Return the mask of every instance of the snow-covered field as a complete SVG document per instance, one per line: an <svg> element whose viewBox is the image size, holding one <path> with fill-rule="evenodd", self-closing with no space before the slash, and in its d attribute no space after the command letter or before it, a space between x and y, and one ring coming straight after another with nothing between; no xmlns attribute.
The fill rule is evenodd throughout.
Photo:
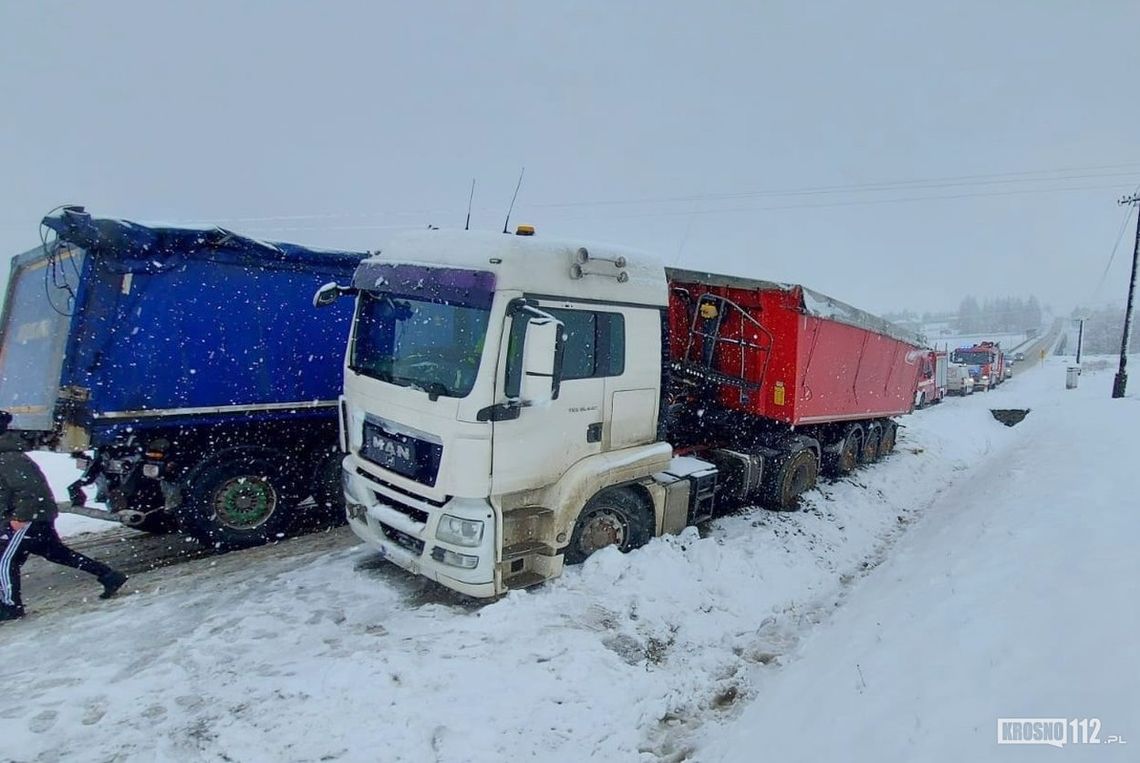
<svg viewBox="0 0 1140 763"><path fill-rule="evenodd" d="M657 540L630 556L604 551L552 583L487 604L465 601L376 560L364 549L244 562L241 553L199 560L132 578L135 595L35 617L0 626L6 654L0 678L11 690L0 699L0 756L18 760L448 761L799 760L1024 760L1054 751L997 747L995 718L1016 715L1100 717L1106 734L1140 735L1134 681L1139 670L1135 484L1131 431L1140 423L1138 400L1107 401L1111 372L1087 373L1076 391L1063 390L1063 360L1052 361L991 392L945 403L906 419L896 454L851 479L822 486L798 513L749 512L717 520L705 530ZM1010 430L991 419L988 406L1034 408L1027 421Z"/></svg>

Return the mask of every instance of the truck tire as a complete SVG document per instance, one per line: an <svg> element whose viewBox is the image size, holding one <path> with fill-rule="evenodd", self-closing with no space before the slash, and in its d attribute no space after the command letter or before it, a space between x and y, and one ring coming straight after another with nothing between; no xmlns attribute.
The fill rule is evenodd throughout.
<svg viewBox="0 0 1140 763"><path fill-rule="evenodd" d="M586 504L575 523L569 544L563 551L565 564L580 564L593 553L607 546L617 546L622 553L644 546L652 536L653 514L640 495L630 488L609 488L598 493Z"/></svg>
<svg viewBox="0 0 1140 763"><path fill-rule="evenodd" d="M894 451L897 437L897 425L893 422L885 422L882 426L879 445L879 450L880 456L889 454Z"/></svg>
<svg viewBox="0 0 1140 763"><path fill-rule="evenodd" d="M800 495L815 486L819 471L819 462L814 452L809 449L803 449L794 452L778 460L775 471L765 490L768 504L778 510L792 510L798 507L797 499Z"/></svg>
<svg viewBox="0 0 1140 763"><path fill-rule="evenodd" d="M190 535L203 544L222 549L233 549L255 546L286 536L295 522L294 510L298 499L297 482L282 465L288 461L284 454L265 449L250 447L239 447L220 452L200 464L187 476L183 490L183 501L178 513L179 525Z"/></svg>
<svg viewBox="0 0 1140 763"><path fill-rule="evenodd" d="M878 423L867 427L864 437L863 446L860 459L861 463L873 463L879 459L882 430Z"/></svg>
<svg viewBox="0 0 1140 763"><path fill-rule="evenodd" d="M861 429L857 426L853 426L846 432L838 453L826 457L822 466L823 472L830 477L840 477L850 473L856 468L859 462L859 455L861 447Z"/></svg>

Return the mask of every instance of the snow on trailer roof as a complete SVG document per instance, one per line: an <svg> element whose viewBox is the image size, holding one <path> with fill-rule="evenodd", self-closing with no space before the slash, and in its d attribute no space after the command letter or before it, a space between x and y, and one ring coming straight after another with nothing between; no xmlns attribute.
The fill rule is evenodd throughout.
<svg viewBox="0 0 1140 763"><path fill-rule="evenodd" d="M907 330L884 319L802 285L781 283L749 278L673 268L665 268L669 279L690 280L721 286L754 290L779 290L789 292L798 288L802 295L802 309L806 314L835 321L884 335L917 347L925 347L925 343L919 334Z"/></svg>
<svg viewBox="0 0 1140 763"><path fill-rule="evenodd" d="M60 240L92 252L113 252L130 265L151 269L165 269L175 260L195 255L208 257L224 254L225 259L251 263L326 262L330 259L358 261L368 253L318 249L284 242L270 242L248 237L218 226L178 226L158 224L146 224L115 218L95 218L82 207L66 207L43 218L42 224L55 232Z"/></svg>

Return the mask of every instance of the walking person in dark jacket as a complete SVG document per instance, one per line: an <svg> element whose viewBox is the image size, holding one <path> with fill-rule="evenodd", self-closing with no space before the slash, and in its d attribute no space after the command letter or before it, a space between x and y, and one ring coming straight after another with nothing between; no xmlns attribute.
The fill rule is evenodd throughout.
<svg viewBox="0 0 1140 763"><path fill-rule="evenodd" d="M17 434L7 430L12 414L0 410L0 513L3 519L0 529L0 621L20 618L25 614L20 594L20 569L31 553L55 563L93 574L104 587L101 598L111 598L127 580L126 575L70 549L62 542L53 525L58 513L55 500L45 477L33 460L24 451L24 446Z"/></svg>

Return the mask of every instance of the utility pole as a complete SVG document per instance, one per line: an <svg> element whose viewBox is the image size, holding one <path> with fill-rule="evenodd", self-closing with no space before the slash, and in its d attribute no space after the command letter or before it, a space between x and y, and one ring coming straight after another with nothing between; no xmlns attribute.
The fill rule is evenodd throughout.
<svg viewBox="0 0 1140 763"><path fill-rule="evenodd" d="M1076 353L1076 363L1079 367L1081 360L1081 355L1083 335L1083 328L1086 317L1083 316L1078 319L1078 337Z"/></svg>
<svg viewBox="0 0 1140 763"><path fill-rule="evenodd" d="M1134 299L1137 280L1137 267L1140 256L1140 215L1138 215L1137 225L1126 311L1124 328L1121 345L1119 369L1114 379L1112 398L1124 398L1127 380L1126 366L1132 322ZM1127 205L1136 206L1140 201L1140 193L1119 200L1120 205Z"/></svg>

